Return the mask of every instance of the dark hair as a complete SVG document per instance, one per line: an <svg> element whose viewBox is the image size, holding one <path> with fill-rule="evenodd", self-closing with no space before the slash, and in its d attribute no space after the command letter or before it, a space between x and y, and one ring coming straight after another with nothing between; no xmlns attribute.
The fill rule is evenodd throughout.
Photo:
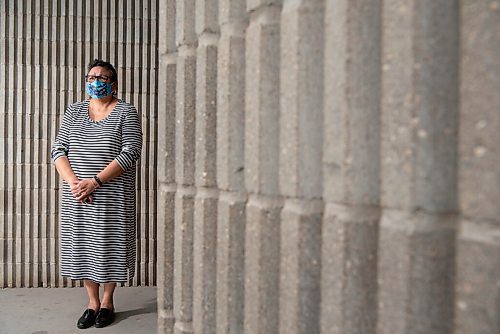
<svg viewBox="0 0 500 334"><path fill-rule="evenodd" d="M87 68L88 71L95 67L104 67L104 68L112 73L111 78L111 82L117 82L118 77L115 69L113 65L110 63L100 59L94 59L94 60L90 62Z"/></svg>

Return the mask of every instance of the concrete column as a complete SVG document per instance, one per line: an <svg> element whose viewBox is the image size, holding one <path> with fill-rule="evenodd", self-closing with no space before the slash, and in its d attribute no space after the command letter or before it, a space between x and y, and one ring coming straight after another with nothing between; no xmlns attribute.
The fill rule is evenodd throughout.
<svg viewBox="0 0 500 334"><path fill-rule="evenodd" d="M457 274L455 320L455 334L473 333L483 334L500 332L500 213L500 178L500 119L498 111L500 104L500 46L498 32L500 28L500 3L496 1L482 1L462 1L460 10L462 26L461 31L460 95L461 93L459 144L460 168L458 188L460 201L461 225L457 245Z"/></svg>
<svg viewBox="0 0 500 334"><path fill-rule="evenodd" d="M175 0L160 1L159 16L159 34L163 37L159 38L159 60L158 129L158 182L159 186L158 209L158 247L157 251L158 261L157 289L158 311L158 332L172 334L174 330L174 324L175 320L173 311L174 299L174 259L175 193L176 189L175 176L175 159L176 81L176 71L177 49L175 41L175 31L176 4Z"/></svg>
<svg viewBox="0 0 500 334"><path fill-rule="evenodd" d="M217 47L218 39L217 0L196 0L196 31L198 38L196 80L196 152L195 161L196 165L195 180L197 191L195 201L194 242L193 303L193 325L195 333L215 333L216 305L216 248L218 192L216 185L216 115L217 71Z"/></svg>
<svg viewBox="0 0 500 334"><path fill-rule="evenodd" d="M383 2L383 46L382 142L382 180L381 195L383 210L380 229L379 250L379 306L378 333L448 333L452 332L454 271L454 249L457 202L456 179L457 159L456 148L458 101L457 95L458 35L458 6L456 1L450 0L443 1L419 0L406 1L391 0Z"/></svg>
<svg viewBox="0 0 500 334"><path fill-rule="evenodd" d="M245 134L245 179L249 197L246 214L245 267L245 298L244 333L277 333L279 322L279 292L280 214L282 202L279 192L279 105L280 22L281 1L251 1L246 2L250 22L246 35Z"/></svg>
<svg viewBox="0 0 500 334"><path fill-rule="evenodd" d="M323 56L324 2L319 0L309 1L284 0L281 18L280 111L280 143L279 170L280 192L286 198L281 216L279 332L283 334L302 333L319 333L320 300L321 244L321 225L323 208L322 195L323 95Z"/></svg>
<svg viewBox="0 0 500 334"><path fill-rule="evenodd" d="M247 23L244 0L220 0L218 4L220 29L221 35L218 48L217 79L217 178L220 191L217 228L217 296L216 333L243 333L244 281L245 206L247 198L244 183L244 108L245 38L245 31Z"/></svg>
<svg viewBox="0 0 500 334"><path fill-rule="evenodd" d="M326 204L322 235L321 333L330 334L356 333L363 334L376 333L376 293L379 204L380 102L380 1L365 0L361 1L342 0L336 2L326 1L325 34L325 64L324 147L323 167L324 183L323 196Z"/></svg>
<svg viewBox="0 0 500 334"><path fill-rule="evenodd" d="M174 299L175 333L193 333L192 319L193 313L193 243L194 203L195 189L194 185L195 157L196 83L196 41L194 16L195 12L195 0L176 0L176 41L178 49L177 66L176 107L176 175L177 189L175 202L174 285Z"/></svg>

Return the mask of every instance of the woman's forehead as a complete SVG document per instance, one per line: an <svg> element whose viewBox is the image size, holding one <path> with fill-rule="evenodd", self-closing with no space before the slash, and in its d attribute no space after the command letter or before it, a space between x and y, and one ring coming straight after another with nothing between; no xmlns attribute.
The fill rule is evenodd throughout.
<svg viewBox="0 0 500 334"><path fill-rule="evenodd" d="M112 72L103 67L99 66L96 66L89 70L88 74L97 75L106 75L111 76L112 74Z"/></svg>

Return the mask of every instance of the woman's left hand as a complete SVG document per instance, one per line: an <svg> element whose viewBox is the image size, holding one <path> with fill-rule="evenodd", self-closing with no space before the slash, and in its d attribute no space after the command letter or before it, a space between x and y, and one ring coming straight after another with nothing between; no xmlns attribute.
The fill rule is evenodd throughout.
<svg viewBox="0 0 500 334"><path fill-rule="evenodd" d="M88 203L92 202L92 198L91 194L95 191L96 188L94 183L92 179L82 179L84 180L79 180L77 185L71 190L73 195L78 201Z"/></svg>

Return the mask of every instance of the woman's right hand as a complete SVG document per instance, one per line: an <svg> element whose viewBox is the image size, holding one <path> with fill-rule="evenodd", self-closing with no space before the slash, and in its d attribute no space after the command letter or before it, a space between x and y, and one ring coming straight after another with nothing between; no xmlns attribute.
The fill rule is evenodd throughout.
<svg viewBox="0 0 500 334"><path fill-rule="evenodd" d="M92 193L95 189L89 192L89 187L82 187L81 183L86 180L76 180L69 183L71 191L76 200L77 200L82 203L92 203L93 200Z"/></svg>

